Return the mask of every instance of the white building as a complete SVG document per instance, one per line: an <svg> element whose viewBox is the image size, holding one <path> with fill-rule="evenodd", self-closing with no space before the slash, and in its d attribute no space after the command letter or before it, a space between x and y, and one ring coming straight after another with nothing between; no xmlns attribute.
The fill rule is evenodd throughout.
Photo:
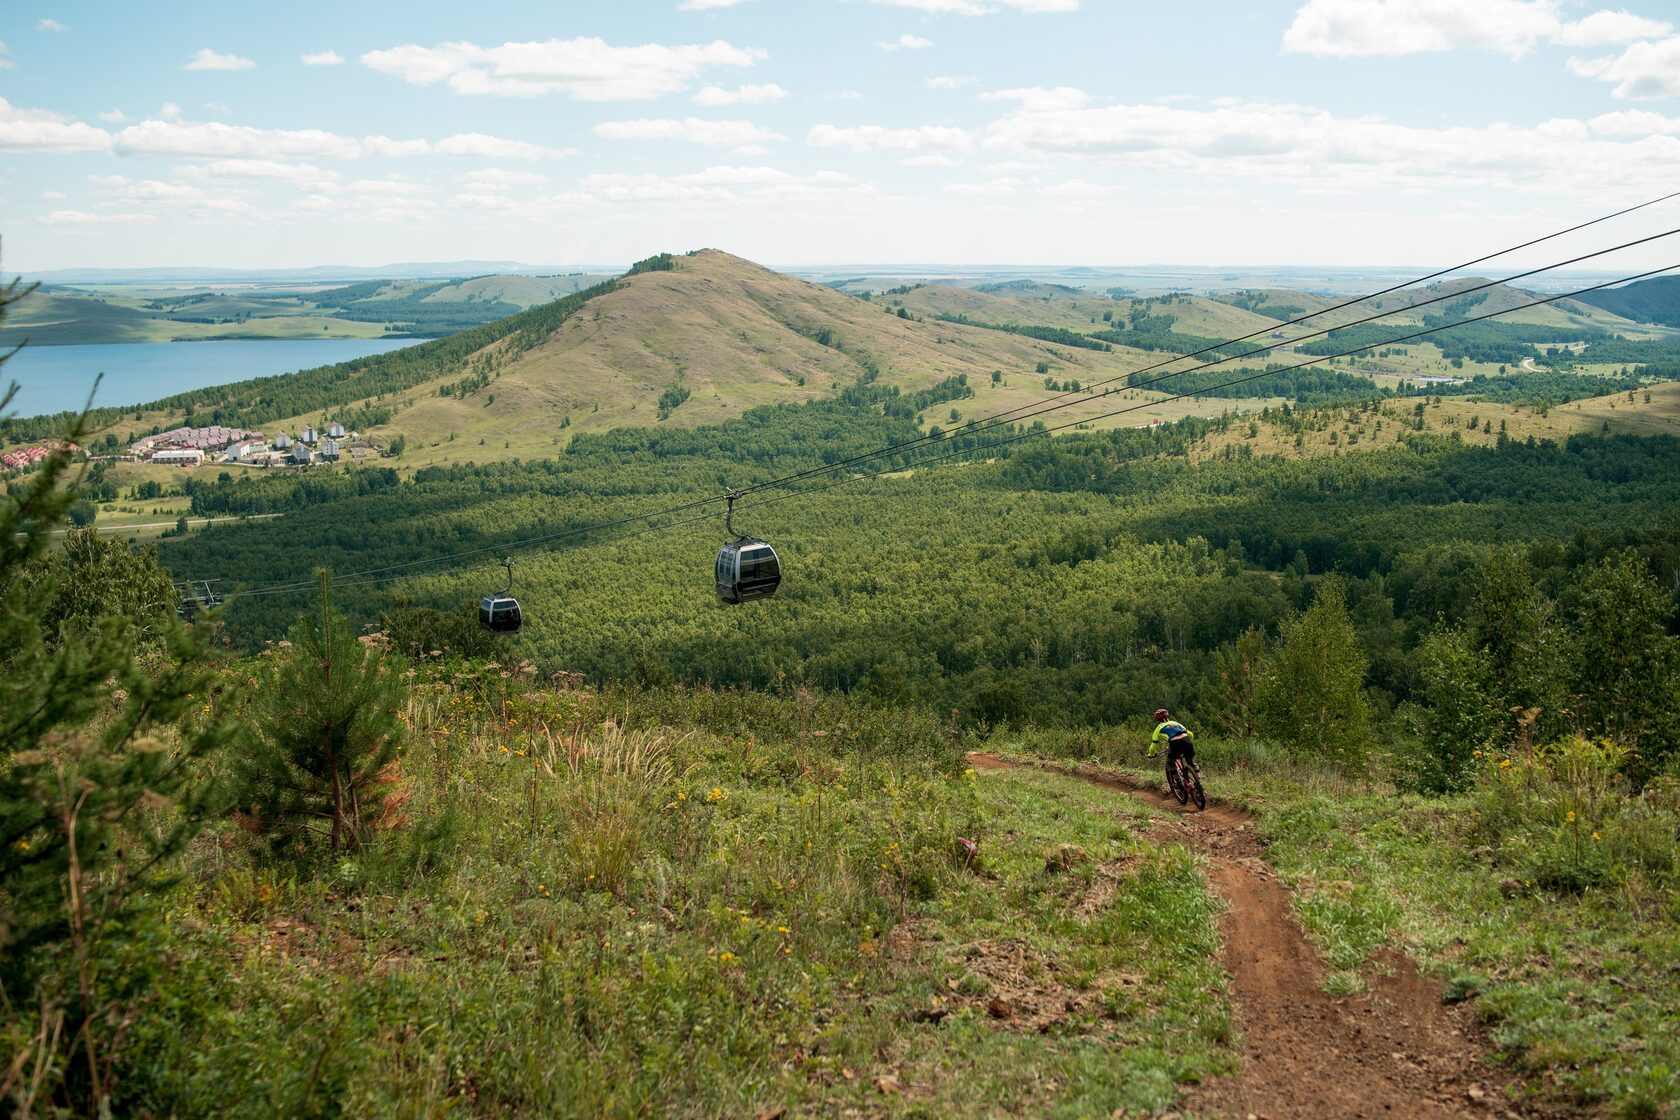
<svg viewBox="0 0 1680 1120"><path fill-rule="evenodd" d="M157 451L152 457L152 462L186 466L196 466L202 464L204 457L204 451L196 448L190 449L178 449L173 448Z"/></svg>
<svg viewBox="0 0 1680 1120"><path fill-rule="evenodd" d="M329 424L326 431L327 437L335 440L342 439L345 434L345 430L340 423L334 421Z"/></svg>
<svg viewBox="0 0 1680 1120"><path fill-rule="evenodd" d="M315 428L311 426L306 426L300 435L299 439L302 443L312 445L316 443L318 438L318 434Z"/></svg>
<svg viewBox="0 0 1680 1120"><path fill-rule="evenodd" d="M311 462L312 458L312 453L308 447L301 443L292 446L291 455L291 459L294 464L307 464Z"/></svg>

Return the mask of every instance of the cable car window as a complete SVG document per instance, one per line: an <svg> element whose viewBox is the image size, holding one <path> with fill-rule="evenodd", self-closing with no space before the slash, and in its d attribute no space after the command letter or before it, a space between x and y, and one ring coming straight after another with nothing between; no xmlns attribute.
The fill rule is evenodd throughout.
<svg viewBox="0 0 1680 1120"><path fill-rule="evenodd" d="M745 582L776 578L779 576L779 564L773 551L765 547L743 550L740 561L740 580Z"/></svg>

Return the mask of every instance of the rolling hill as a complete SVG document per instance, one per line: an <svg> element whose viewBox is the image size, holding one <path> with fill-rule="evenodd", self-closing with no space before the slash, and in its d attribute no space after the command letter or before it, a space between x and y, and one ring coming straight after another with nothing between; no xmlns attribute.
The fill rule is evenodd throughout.
<svg viewBox="0 0 1680 1120"><path fill-rule="evenodd" d="M1619 316L1640 322L1680 327L1680 277L1665 276L1647 279L1620 287L1607 289L1582 296L1579 301Z"/></svg>

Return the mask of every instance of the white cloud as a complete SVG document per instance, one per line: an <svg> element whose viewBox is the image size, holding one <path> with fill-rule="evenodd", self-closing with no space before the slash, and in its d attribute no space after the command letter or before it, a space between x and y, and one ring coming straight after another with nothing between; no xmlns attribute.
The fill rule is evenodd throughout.
<svg viewBox="0 0 1680 1120"><path fill-rule="evenodd" d="M870 0L871 4L908 8L931 14L954 14L972 16L989 14L1005 9L1028 13L1067 13L1079 10L1079 0Z"/></svg>
<svg viewBox="0 0 1680 1120"><path fill-rule="evenodd" d="M41 18L36 25L36 29L40 31L51 32L68 32L70 28L56 20L49 18Z"/></svg>
<svg viewBox="0 0 1680 1120"><path fill-rule="evenodd" d="M757 85L744 84L730 91L717 86L708 86L700 90L693 98L694 102L702 106L713 107L737 104L754 104L785 99L788 95L787 91L778 85L773 83Z"/></svg>
<svg viewBox="0 0 1680 1120"><path fill-rule="evenodd" d="M302 64L312 66L333 66L343 64L346 60L335 51L329 48L318 52L305 53L299 56Z"/></svg>
<svg viewBox="0 0 1680 1120"><path fill-rule="evenodd" d="M1620 99L1641 100L1680 97L1680 35L1654 42L1631 43L1621 54L1586 60L1569 59L1569 69L1575 74L1617 84L1611 95Z"/></svg>
<svg viewBox="0 0 1680 1120"><path fill-rule="evenodd" d="M447 156L489 158L534 159L571 153L527 142L502 138L476 133L453 135L438 141L431 148L437 154Z"/></svg>
<svg viewBox="0 0 1680 1120"><path fill-rule="evenodd" d="M1072 87L1061 86L1050 89L1039 87L1019 88L985 92L980 95L983 100L1012 100L1018 102L1024 111L1033 112L1056 111L1082 108L1089 102L1089 95Z"/></svg>
<svg viewBox="0 0 1680 1120"><path fill-rule="evenodd" d="M806 176L796 176L768 166L716 166L694 173L666 177L650 174L601 174L586 176L581 184L584 191L604 202L647 202L651 201L736 203L747 201L830 199L839 195L871 194L873 188L851 176L826 170Z"/></svg>
<svg viewBox="0 0 1680 1120"><path fill-rule="evenodd" d="M679 10L688 11L702 11L733 7L743 2L743 0L683 0L678 6Z"/></svg>
<svg viewBox="0 0 1680 1120"><path fill-rule="evenodd" d="M1605 193L1604 167L1616 167L1616 190L1658 193L1671 188L1672 168L1680 158L1680 136L1633 132L1636 122L1614 114L1594 122L1558 118L1530 128L1497 123L1479 127L1418 128L1371 117L1343 117L1309 106L1238 101L1204 109L1138 104L1039 112L1021 111L988 124L985 147L1015 157L1071 157L1114 165L1210 178L1250 176L1306 190L1439 188L1444 181L1462 189L1543 189L1589 197ZM1616 135L1636 135L1630 142L1611 138Z"/></svg>
<svg viewBox="0 0 1680 1120"><path fill-rule="evenodd" d="M46 190L41 192L40 198L44 200L64 200L67 196L64 192L53 190Z"/></svg>
<svg viewBox="0 0 1680 1120"><path fill-rule="evenodd" d="M746 67L768 56L763 50L736 47L724 41L680 46L648 45L615 48L597 37L481 46L466 42L446 43L430 49L411 44L361 55L362 65L419 86L444 82L461 94L521 96L562 93L581 101L644 100L683 90L707 68L723 66Z"/></svg>
<svg viewBox="0 0 1680 1120"><path fill-rule="evenodd" d="M171 121L181 121L183 117L182 111L176 103L165 101L160 108L159 114L164 120Z"/></svg>
<svg viewBox="0 0 1680 1120"><path fill-rule="evenodd" d="M97 113L100 120L110 123L120 123L124 122L128 119L124 113L119 109L113 109Z"/></svg>
<svg viewBox="0 0 1680 1120"><path fill-rule="evenodd" d="M504 189L510 187L544 184L548 181L546 176L534 172L516 171L493 167L474 170L461 176L462 181L484 190Z"/></svg>
<svg viewBox="0 0 1680 1120"><path fill-rule="evenodd" d="M953 76L946 75L931 77L923 80L923 88L942 90L955 90L975 83L976 79L971 76Z"/></svg>
<svg viewBox="0 0 1680 1120"><path fill-rule="evenodd" d="M1680 117L1671 117L1645 110L1626 110L1601 115L1588 121L1589 126L1599 135L1641 137L1653 135L1680 135Z"/></svg>
<svg viewBox="0 0 1680 1120"><path fill-rule="evenodd" d="M231 110L226 104L217 102L206 102L203 107L213 114L220 116L226 116L230 114Z"/></svg>
<svg viewBox="0 0 1680 1120"><path fill-rule="evenodd" d="M190 71L234 71L254 68L257 64L249 59L229 53L220 53L208 48L198 50L181 68Z"/></svg>
<svg viewBox="0 0 1680 1120"><path fill-rule="evenodd" d="M900 161L901 165L921 167L957 167L959 162L942 153L932 153L906 158Z"/></svg>
<svg viewBox="0 0 1680 1120"><path fill-rule="evenodd" d="M711 146L735 148L786 139L782 135L744 120L707 120L690 117L682 120L668 119L640 119L599 123L593 130L596 135L608 140L651 140L676 139Z"/></svg>
<svg viewBox="0 0 1680 1120"><path fill-rule="evenodd" d="M157 215L148 213L92 213L74 210L54 210L40 219L40 224L49 225L137 224L152 224L159 220Z"/></svg>
<svg viewBox="0 0 1680 1120"><path fill-rule="evenodd" d="M906 33L900 35L898 39L893 41L878 41L875 45L881 50L890 52L902 50L924 49L933 46L933 41Z"/></svg>
<svg viewBox="0 0 1680 1120"><path fill-rule="evenodd" d="M1617 11L1599 10L1576 22L1564 24L1552 41L1562 45L1586 47L1611 46L1664 36L1672 30L1672 24L1635 15L1623 10Z"/></svg>
<svg viewBox="0 0 1680 1120"><path fill-rule="evenodd" d="M106 131L54 112L16 107L0 97L0 151L35 152L65 152L106 150L112 145L111 137Z"/></svg>
<svg viewBox="0 0 1680 1120"><path fill-rule="evenodd" d="M287 163L274 160L252 159L222 159L200 164L183 165L175 170L178 177L193 179L238 180L269 180L291 182L301 188L317 189L336 180L338 173L305 163Z"/></svg>
<svg viewBox="0 0 1680 1120"><path fill-rule="evenodd" d="M972 135L963 129L945 126L923 126L914 128L892 129L874 125L843 127L819 123L807 133L807 143L819 147L847 147L856 152L894 151L899 152L920 152L929 150L968 151L975 145Z"/></svg>
<svg viewBox="0 0 1680 1120"><path fill-rule="evenodd" d="M476 134L458 134L433 142L422 139L397 140L381 136L355 138L320 130L274 130L224 124L150 120L122 129L113 140L117 155L146 158L213 158L264 160L305 159L344 159L433 155L525 159L568 154L527 142Z"/></svg>
<svg viewBox="0 0 1680 1120"><path fill-rule="evenodd" d="M1337 57L1389 56L1460 49L1491 50L1517 58L1541 43L1587 46L1627 42L1668 32L1670 25L1619 11L1597 11L1578 21L1567 20L1560 14L1560 0L1344 0L1308 0L1298 10L1282 41L1285 52Z"/></svg>

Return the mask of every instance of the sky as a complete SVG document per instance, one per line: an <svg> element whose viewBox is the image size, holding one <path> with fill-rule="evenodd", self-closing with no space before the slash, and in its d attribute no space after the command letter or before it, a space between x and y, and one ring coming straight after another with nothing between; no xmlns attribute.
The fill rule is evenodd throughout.
<svg viewBox="0 0 1680 1120"><path fill-rule="evenodd" d="M126 4L7 0L0 15L0 245L7 273L75 267L294 267L478 259L560 266L620 264L661 251L711 246L769 264L1386 265L1446 263L1680 188L1680 0L1635 0L1626 8L1563 0L653 0L448 3ZM1673 203L1595 235L1599 245L1680 224ZM1680 243L1594 263L1645 267L1680 262Z"/></svg>

